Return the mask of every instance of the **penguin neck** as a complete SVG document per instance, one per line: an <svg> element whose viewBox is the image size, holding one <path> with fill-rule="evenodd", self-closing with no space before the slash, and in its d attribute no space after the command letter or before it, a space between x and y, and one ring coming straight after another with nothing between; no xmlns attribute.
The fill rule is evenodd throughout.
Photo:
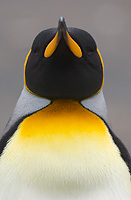
<svg viewBox="0 0 131 200"><path fill-rule="evenodd" d="M110 121L108 115L107 108L103 92L103 90L100 91L100 92L93 96L89 98L82 101L81 100L81 104L84 105L82 106L88 109L92 112L96 114L100 117L109 125L110 125Z"/></svg>
<svg viewBox="0 0 131 200"><path fill-rule="evenodd" d="M51 101L45 98L37 96L33 94L32 94L24 87L18 100L12 116L7 125L5 129L3 134L4 134L21 118L25 116L33 113L37 111L42 109L47 106L51 103ZM81 101L82 106L101 117L109 126L110 124L110 122L108 116L106 104L105 99L103 94L103 90L100 91L100 92L93 96L87 99Z"/></svg>

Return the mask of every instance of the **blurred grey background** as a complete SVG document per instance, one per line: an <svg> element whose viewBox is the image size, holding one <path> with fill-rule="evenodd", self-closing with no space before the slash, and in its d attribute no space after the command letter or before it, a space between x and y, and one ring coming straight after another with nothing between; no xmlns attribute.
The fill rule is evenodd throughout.
<svg viewBox="0 0 131 200"><path fill-rule="evenodd" d="M0 0L0 132L1 134L9 118L13 111L14 107L23 87L23 66L25 58L31 46L33 39L41 30L57 26L59 16L64 16L68 26L71 26L87 30L95 39L104 59L105 67L105 77L104 92L109 112L112 128L117 135L121 138L131 153L131 76L131 4L131 0L51 0Z"/></svg>

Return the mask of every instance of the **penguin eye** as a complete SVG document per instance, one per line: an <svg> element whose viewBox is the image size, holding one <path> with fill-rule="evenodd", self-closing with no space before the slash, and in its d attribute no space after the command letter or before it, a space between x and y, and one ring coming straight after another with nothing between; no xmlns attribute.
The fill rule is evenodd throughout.
<svg viewBox="0 0 131 200"><path fill-rule="evenodd" d="M38 48L34 50L34 54L37 55L39 54L39 49Z"/></svg>
<svg viewBox="0 0 131 200"><path fill-rule="evenodd" d="M88 49L87 52L89 55L93 53L95 51L92 49Z"/></svg>

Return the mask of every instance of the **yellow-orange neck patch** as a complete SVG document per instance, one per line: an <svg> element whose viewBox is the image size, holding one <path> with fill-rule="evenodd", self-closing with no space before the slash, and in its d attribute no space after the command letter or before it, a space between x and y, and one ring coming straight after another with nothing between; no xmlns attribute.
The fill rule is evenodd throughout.
<svg viewBox="0 0 131 200"><path fill-rule="evenodd" d="M76 143L81 145L81 144L87 140L87 143L91 140L100 144L101 145L106 143L106 139L108 132L108 131L105 125L101 119L97 116L91 112L82 107L78 102L70 100L57 100L52 103L52 104L40 111L39 111L31 116L26 118L20 126L20 130L19 137L27 142L35 144L50 144L52 147L55 146L62 148L66 146L66 150L68 150L70 145L71 149L72 148L74 143L74 148L76 145Z"/></svg>

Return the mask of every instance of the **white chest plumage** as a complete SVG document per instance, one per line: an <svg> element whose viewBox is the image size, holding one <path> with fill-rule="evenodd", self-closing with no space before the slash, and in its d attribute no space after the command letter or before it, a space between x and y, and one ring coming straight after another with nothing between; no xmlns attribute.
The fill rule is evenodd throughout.
<svg viewBox="0 0 131 200"><path fill-rule="evenodd" d="M101 119L94 114L82 107L79 103L71 101L65 102L57 101L48 107L25 119L19 127L5 149L0 161L0 200L52 200L56 199L65 200L131 200L131 185L129 172L127 167L121 157L118 149L114 143L105 125Z"/></svg>
<svg viewBox="0 0 131 200"><path fill-rule="evenodd" d="M127 190L123 191L123 187L114 185L112 183L103 185L103 184L94 190L94 187L92 191L90 187L90 191L86 190L79 191L74 191L74 193L67 192L65 191L58 194L57 192L55 193L52 191L44 191L34 189L33 186L31 189L29 186L21 185L18 183L14 181L13 184L15 184L15 187L11 189L9 188L6 194L1 193L0 196L0 200L130 200L131 198L131 196ZM112 187L114 187L114 191L110 190L112 189ZM112 185L111 188L110 189L110 185Z"/></svg>

